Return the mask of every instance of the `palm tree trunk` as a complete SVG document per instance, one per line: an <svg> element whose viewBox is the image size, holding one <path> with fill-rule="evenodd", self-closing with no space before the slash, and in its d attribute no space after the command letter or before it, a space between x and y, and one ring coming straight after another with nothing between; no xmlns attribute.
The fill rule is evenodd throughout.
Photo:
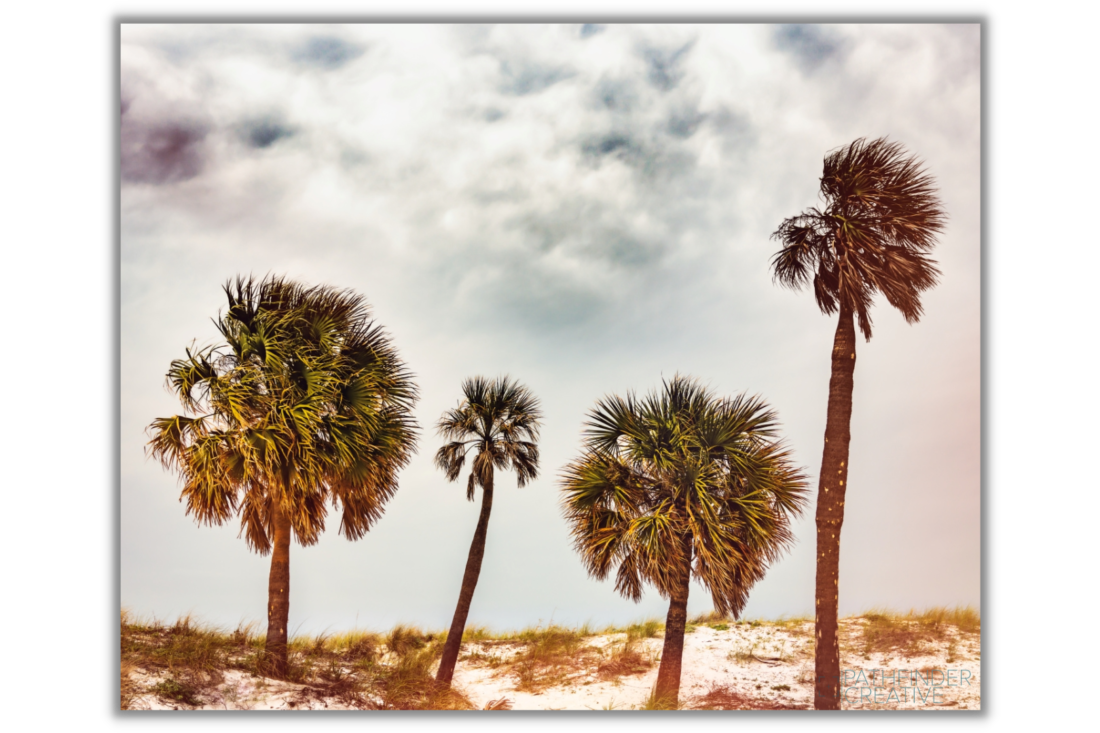
<svg viewBox="0 0 1100 733"><path fill-rule="evenodd" d="M685 633L687 618L687 605L690 586L692 555L691 536L687 535L684 539L686 559L685 569L677 585L670 594L670 604L665 626L664 641L659 669L655 687L655 697L663 706L678 707L678 694L680 686Z"/></svg>
<svg viewBox="0 0 1100 733"><path fill-rule="evenodd" d="M487 530L492 506L493 488L493 479L491 471L488 480L483 489L483 499L479 518L470 549L457 605L444 647L436 680L449 686L452 680L471 603L479 576L485 549Z"/></svg>
<svg viewBox="0 0 1100 733"><path fill-rule="evenodd" d="M847 481L856 343L852 309L842 306L834 340L825 440L817 501L816 519L817 535L815 685L815 709L838 710L840 701L840 665L838 639L838 574L841 530Z"/></svg>
<svg viewBox="0 0 1100 733"><path fill-rule="evenodd" d="M275 500L273 512L274 536L271 566L269 578L269 596L268 625L265 650L266 673L276 678L285 678L288 670L287 653L287 628L289 612L289 554L291 534L290 519Z"/></svg>

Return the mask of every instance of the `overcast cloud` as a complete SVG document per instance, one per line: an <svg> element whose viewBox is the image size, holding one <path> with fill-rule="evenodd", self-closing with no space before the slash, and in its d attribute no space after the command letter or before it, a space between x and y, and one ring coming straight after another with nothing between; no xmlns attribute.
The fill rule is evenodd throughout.
<svg viewBox="0 0 1100 733"><path fill-rule="evenodd" d="M939 184L949 221L935 255L945 276L924 299L925 317L911 327L883 301L875 305L875 338L858 344L848 496L841 555L840 612L979 603L980 359L980 35L978 26L575 26L123 26L121 34L121 493L122 605L164 619L189 611L219 624L264 618L268 559L249 553L235 525L200 529L183 513L176 477L143 456L146 424L181 408L163 388L164 371L192 340L213 341L223 282L239 274L278 274L357 290L367 297L421 386L419 449L383 519L364 539L351 544L331 529L315 547L291 549L291 628L304 632L408 622L443 629L450 621L478 511L430 462L440 442L431 427L458 400L463 377L507 373L531 387L545 405L541 478L519 491L511 474L499 476L486 556L469 621L504 628L550 621L603 623L664 614L667 606L654 591L636 606L585 575L558 509L557 471L577 454L584 415L604 394L651 390L677 372L694 376L721 394L759 393L777 410L796 459L816 479L822 449L833 320L820 314L810 292L794 293L771 284L769 236L783 219L815 204L824 154L856 138L888 136L922 158ZM813 607L814 539L812 506L797 527L798 544L753 591L746 615L809 614ZM691 612L711 607L702 587L692 587Z"/></svg>

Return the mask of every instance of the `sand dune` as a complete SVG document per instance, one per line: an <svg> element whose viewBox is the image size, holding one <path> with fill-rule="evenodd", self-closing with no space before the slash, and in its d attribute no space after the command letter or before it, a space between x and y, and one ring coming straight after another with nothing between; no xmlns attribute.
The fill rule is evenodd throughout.
<svg viewBox="0 0 1100 733"><path fill-rule="evenodd" d="M663 640L658 635L647 639L616 632L581 636L564 630L564 643L544 646L515 636L464 643L453 686L463 699L457 706L483 709L493 703L516 710L644 709L652 693ZM980 631L941 623L929 624L870 615L841 621L844 709L980 709ZM812 623L796 622L713 623L693 625L686 637L679 706L686 709L804 709L812 707L814 669ZM370 685L356 687L355 695L330 682L343 674L333 662L328 682L292 683L264 678L236 668L208 672L209 683L191 695L174 692L171 672L132 666L124 674L124 686L130 685L129 709L374 709L387 706L385 698L372 694ZM378 658L379 668L400 663L397 655L389 651Z"/></svg>

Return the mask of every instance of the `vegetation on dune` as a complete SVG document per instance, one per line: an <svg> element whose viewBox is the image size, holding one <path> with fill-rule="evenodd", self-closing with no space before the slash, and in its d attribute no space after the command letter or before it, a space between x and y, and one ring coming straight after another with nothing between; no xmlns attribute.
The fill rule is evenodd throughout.
<svg viewBox="0 0 1100 733"><path fill-rule="evenodd" d="M873 609L858 616L862 624L857 636L856 648L865 658L874 653L886 654L895 653L905 656L916 656L925 652L930 644L949 641L948 656L953 658L955 651L953 645L957 638L980 634L980 614L971 606L951 608L938 607L919 612L912 610L905 614L883 609Z"/></svg>
<svg viewBox="0 0 1100 733"><path fill-rule="evenodd" d="M336 699L352 707L367 709L469 709L473 706L461 693L440 686L430 672L441 656L443 633L425 633L412 627L398 626L386 635L365 631L292 638L288 644L288 668L283 680L300 686L296 700L300 703L310 699ZM242 626L232 632L197 624L187 616L171 625L134 619L124 613L122 621L122 708L130 708L139 694L152 694L168 702L197 707L216 697L215 692L228 670L236 670L258 678L264 678L265 637L255 634L252 626ZM159 676L163 678L144 691L134 680L135 671Z"/></svg>
<svg viewBox="0 0 1100 733"><path fill-rule="evenodd" d="M288 670L282 690L289 706L334 701L359 709L473 709L473 705L461 690L440 684L433 675L448 634L400 624L386 633L360 630L291 638L288 643ZM236 694L226 675L234 671L254 680L254 697L261 697L268 686L262 664L266 640L253 623L228 631L196 622L188 615L170 624L138 619L122 613L120 701L122 709L146 705L150 696L177 707L221 706ZM553 625L501 632L473 626L476 638L467 641L465 660L510 680L512 690L537 694L551 688L617 680L646 673L656 664L656 649L645 641L659 637L662 624L652 619L620 627L609 627L596 631L586 625L575 628ZM957 641L959 648L972 644L980 630L979 613L969 608L934 608L905 614L878 609L843 620L842 650L845 654L924 655L930 644L947 645L949 658ZM799 619L732 621L714 613L693 617L698 626L721 634L751 633L760 636L731 651L727 660L748 668L789 664L813 654L812 639L800 642ZM718 684L705 693L681 701L656 696L656 688L641 709L773 709L789 707L786 702ZM507 709L511 703L506 692L493 709ZM777 685L771 691L789 691L788 685ZM810 675L798 684L813 684Z"/></svg>
<svg viewBox="0 0 1100 733"><path fill-rule="evenodd" d="M156 419L149 427L148 451L166 467L179 473L187 513L201 524L221 524L238 514L248 546L263 555L271 554L265 663L274 677L288 676L289 552L292 535L302 546L315 544L323 530L329 501L334 510L342 509L340 531L350 540L360 539L379 518L397 488L397 474L413 453L417 430L411 412L417 393L411 377L383 330L371 321L369 310L361 295L324 286L308 288L275 276L259 280L239 278L223 287L230 307L214 321L225 342L214 346L186 349L186 357L172 362L165 381L184 406L185 414Z"/></svg>
<svg viewBox="0 0 1100 733"><path fill-rule="evenodd" d="M916 158L908 155L899 144L881 138L870 142L860 139L827 154L819 187L825 205L784 220L772 236L784 246L772 259L773 274L778 283L796 289L811 285L820 311L828 315L839 313L834 340L824 445L817 500L816 650L816 709L838 709L840 697L840 663L837 628L839 551L849 464L850 427L856 347L855 323L869 342L872 334L871 304L879 293L912 324L922 316L921 294L936 285L940 273L929 255L946 220L933 181Z"/></svg>
<svg viewBox="0 0 1100 733"><path fill-rule="evenodd" d="M440 684L450 685L458 658L467 618L480 573L493 499L495 470L515 470L520 488L537 477L539 455L537 443L542 415L537 398L525 387L505 376L492 380L477 377L465 380L462 386L464 396L458 407L445 413L438 424L438 432L449 442L437 451L435 462L451 482L457 480L461 473L468 454L473 452L473 459L467 485L467 499L473 502L477 487L482 488L482 506L469 552L458 601L437 675Z"/></svg>
<svg viewBox="0 0 1100 733"><path fill-rule="evenodd" d="M612 396L600 401L585 425L583 455L563 469L563 503L576 548L590 574L602 580L616 570L616 591L638 602L644 583L651 583L670 602L655 694L670 707L677 705L685 633L690 629L686 611L691 578L697 578L709 590L718 614L738 616L751 588L793 540L790 524L805 505L806 481L779 440L776 416L758 397L720 399L690 379L677 376L646 398Z"/></svg>

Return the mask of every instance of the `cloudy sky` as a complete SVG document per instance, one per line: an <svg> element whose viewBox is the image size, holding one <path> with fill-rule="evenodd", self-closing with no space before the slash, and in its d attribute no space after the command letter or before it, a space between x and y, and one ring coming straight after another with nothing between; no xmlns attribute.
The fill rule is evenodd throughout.
<svg viewBox="0 0 1100 733"><path fill-rule="evenodd" d="M657 593L634 605L584 574L558 507L557 471L577 454L584 416L604 394L651 390L674 373L693 375L720 394L759 393L777 410L796 460L816 479L822 449L833 320L820 314L810 293L781 290L770 281L771 234L783 219L815 204L823 154L856 138L889 136L920 157L937 180L949 221L935 254L945 276L924 299L926 317L911 327L883 301L875 305L875 338L858 346L848 495L841 556L840 611L980 603L980 34L978 26L557 25L553 26L123 26L121 33L121 603L136 613L170 619L187 611L219 624L264 618L268 560L249 552L235 525L201 529L183 513L176 477L143 455L146 425L181 409L162 385L165 371L192 341L213 342L223 282L239 274L277 274L361 291L418 379L423 439L384 517L364 540L350 543L331 529L315 547L291 549L291 628L304 632L409 622L442 629L452 615L478 509L430 463L441 442L431 428L443 411L456 405L465 376L509 374L529 386L543 401L542 477L520 491L509 474L498 477L486 556L469 620L502 628L549 622L612 622L665 614ZM770 617L813 611L813 507L797 526L798 544L754 590L745 615ZM710 609L704 590L693 587L690 610Z"/></svg>

